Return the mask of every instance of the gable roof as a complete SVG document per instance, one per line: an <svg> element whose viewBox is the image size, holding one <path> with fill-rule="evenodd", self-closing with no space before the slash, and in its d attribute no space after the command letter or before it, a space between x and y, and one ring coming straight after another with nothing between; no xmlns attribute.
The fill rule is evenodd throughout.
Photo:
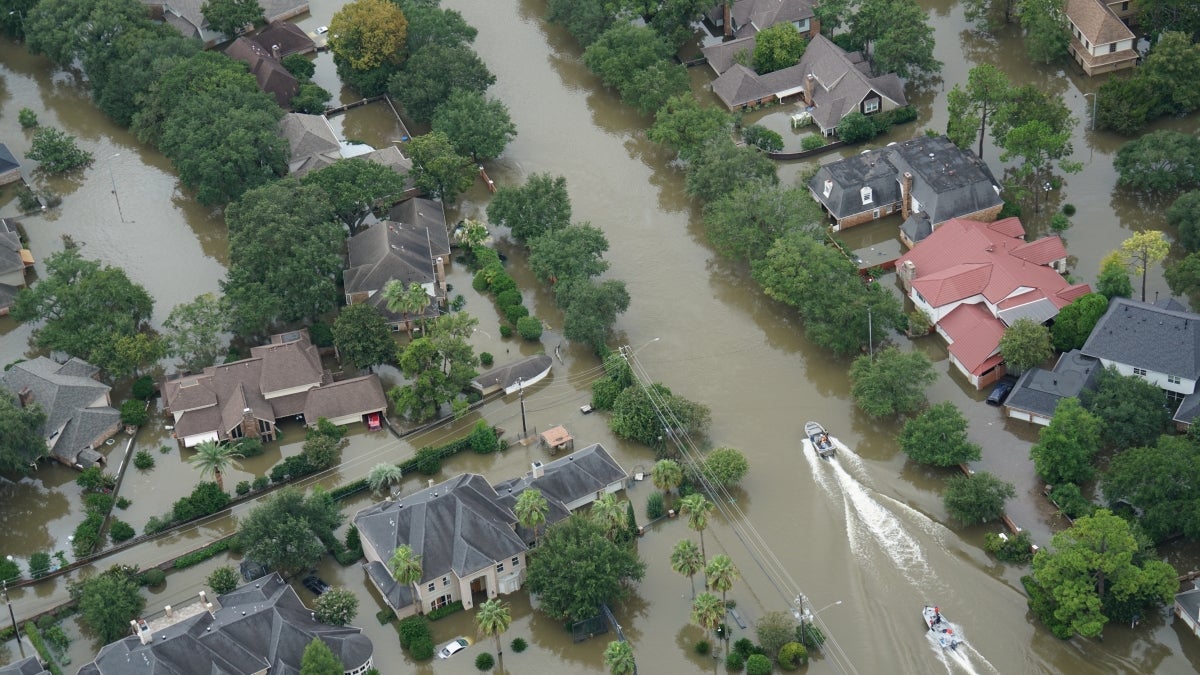
<svg viewBox="0 0 1200 675"><path fill-rule="evenodd" d="M1125 40L1133 40L1135 36L1131 29L1123 23L1102 0L1065 0L1065 13L1067 17L1093 45L1103 45Z"/></svg>
<svg viewBox="0 0 1200 675"><path fill-rule="evenodd" d="M315 615L300 600L293 588L274 573L217 598L220 609L199 612L170 625L152 630L150 644L142 644L140 636L132 635L102 648L94 661L79 669L80 675L190 675L245 674L268 671L273 675L298 675L304 649L314 639L321 639L339 659L346 670L354 669L372 660L373 645L361 629L350 626L338 627L316 622Z"/></svg>
<svg viewBox="0 0 1200 675"><path fill-rule="evenodd" d="M740 38L703 47L701 51L707 62L717 75L721 75L737 64L734 57L739 53L745 51L752 55L756 45L756 38L753 34L746 37Z"/></svg>
<svg viewBox="0 0 1200 675"><path fill-rule="evenodd" d="M920 203L922 211L928 212L933 227L951 218L968 215L1003 204L999 191L999 185L987 165L970 150L961 150L944 135L932 138L923 136L884 148L900 176L907 172L913 175L912 196Z"/></svg>
<svg viewBox="0 0 1200 675"><path fill-rule="evenodd" d="M29 252L22 243L14 221L7 219L0 218L0 276L22 271L32 263ZM1 174L4 168L0 168Z"/></svg>
<svg viewBox="0 0 1200 675"><path fill-rule="evenodd" d="M547 525L566 518L571 514L566 505L603 490L614 483L625 480L628 474L598 442L541 466L542 475L535 478L533 472L496 484L495 489L501 503L512 510L521 493L530 488L540 491L550 507L546 520ZM528 541L533 540L533 533L519 527L518 532Z"/></svg>
<svg viewBox="0 0 1200 675"><path fill-rule="evenodd" d="M0 377L0 384L15 396L27 390L33 402L41 406L48 417L41 430L53 455L65 463L75 465L81 461L80 454L96 439L119 424L120 413L107 404L107 397L110 387L92 378L100 369L74 357L65 364L59 364L46 357L38 357L14 365Z"/></svg>
<svg viewBox="0 0 1200 675"><path fill-rule="evenodd" d="M814 196L835 218L839 219L874 208L881 204L893 203L900 199L899 173L889 159L888 148L880 148L822 165L810 180L808 185ZM862 187L870 187L872 191L872 200L870 204L863 204L861 194ZM826 185L829 189L829 195L825 195Z"/></svg>
<svg viewBox="0 0 1200 675"><path fill-rule="evenodd" d="M1100 365L1095 359L1084 356L1080 350L1076 349L1061 355L1052 370L1033 368L1021 375L1005 402L1007 407L1051 418L1058 404L1063 398L1074 397L1078 398L1083 390L1093 388Z"/></svg>
<svg viewBox="0 0 1200 675"><path fill-rule="evenodd" d="M5 666L0 666L0 675L51 675L43 666L39 658L34 655L20 661L9 664Z"/></svg>
<svg viewBox="0 0 1200 675"><path fill-rule="evenodd" d="M309 392L304 405L304 416L307 424L315 424L320 418L333 419L350 415L384 411L387 407L387 401L377 374L372 373L365 376L344 380L313 389Z"/></svg>
<svg viewBox="0 0 1200 675"><path fill-rule="evenodd" d="M737 0L731 9L731 14L740 33L747 26L753 26L752 30L757 32L781 23L789 23L814 18L813 5L812 0Z"/></svg>
<svg viewBox="0 0 1200 675"><path fill-rule="evenodd" d="M324 116L298 113L286 113L280 121L280 134L289 142L289 174L300 177L309 172L329 165L341 158L339 141Z"/></svg>
<svg viewBox="0 0 1200 675"><path fill-rule="evenodd" d="M735 63L711 84L713 93L718 96L730 109L771 96L775 93L762 82L757 74L749 68L740 64Z"/></svg>
<svg viewBox="0 0 1200 675"><path fill-rule="evenodd" d="M1172 310L1126 298L1118 298L1111 300L1107 311L1096 324L1081 351L1090 357L1194 380L1200 379L1200 315L1191 312Z"/></svg>
<svg viewBox="0 0 1200 675"><path fill-rule="evenodd" d="M361 536L386 560L398 546L407 544L422 560L422 583L446 575L449 571L462 578L526 551L528 547L515 531L516 516L509 507L500 503L496 491L479 474L463 474L395 501L385 501L363 509L353 518Z"/></svg>
<svg viewBox="0 0 1200 675"><path fill-rule="evenodd" d="M438 200L416 197L397 204L389 212L389 217L403 228L410 225L418 232L423 230L427 232L431 260L442 257L444 262L449 262L451 250L443 203Z"/></svg>
<svg viewBox="0 0 1200 675"><path fill-rule="evenodd" d="M890 100L898 107L906 104L902 82L893 72L877 77L870 77L869 66L860 52L848 53L823 35L818 34L813 36L799 62L800 72L813 75L815 83L812 89L814 108L810 111L814 119L822 129L834 128L844 115L856 110L859 103L873 91Z"/></svg>
<svg viewBox="0 0 1200 675"><path fill-rule="evenodd" d="M247 64L250 72L255 78L260 89L273 96L280 108L289 109L292 98L298 93L299 84L296 78L272 55L271 51L249 37L239 37L224 52L229 57Z"/></svg>
<svg viewBox="0 0 1200 675"><path fill-rule="evenodd" d="M406 286L415 283L422 286L436 281L431 240L432 236L427 227L387 220L375 223L348 239L348 267L343 274L346 294L373 293L372 300L376 300L389 281L398 280ZM384 303L379 307L388 316L393 316Z"/></svg>
<svg viewBox="0 0 1200 675"><path fill-rule="evenodd" d="M1002 360L997 351L1005 328L1004 324L980 304L961 304L939 321L938 325L950 341L949 351L972 374L978 375Z"/></svg>
<svg viewBox="0 0 1200 675"><path fill-rule="evenodd" d="M19 169L20 163L5 144L0 143L0 174L6 173L14 169Z"/></svg>
<svg viewBox="0 0 1200 675"><path fill-rule="evenodd" d="M268 53L279 59L294 53L305 54L316 50L316 46L311 37L296 25L286 21L281 21L270 24L260 32L248 37Z"/></svg>

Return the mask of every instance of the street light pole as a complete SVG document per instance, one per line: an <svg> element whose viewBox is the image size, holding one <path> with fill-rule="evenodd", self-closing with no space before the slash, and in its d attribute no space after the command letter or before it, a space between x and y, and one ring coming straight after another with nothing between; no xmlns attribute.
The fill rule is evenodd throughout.
<svg viewBox="0 0 1200 675"><path fill-rule="evenodd" d="M523 429L522 440L528 437L526 421L524 392L523 385L523 378L519 378L518 382L519 386L519 396L522 419L522 427Z"/></svg>
<svg viewBox="0 0 1200 675"><path fill-rule="evenodd" d="M119 157L121 153L116 153L109 158L108 165L112 187L112 192L114 195L119 215L123 224L129 222L124 219L123 212L119 199L119 195L111 161Z"/></svg>
<svg viewBox="0 0 1200 675"><path fill-rule="evenodd" d="M810 612L805 606L808 602L806 596L799 594L794 599L795 606L792 610L793 616L799 621L800 625L799 635L803 644L808 648L808 632L806 628L806 624L813 624L817 616L822 612L832 607L842 604L843 600L838 600L831 603L814 612Z"/></svg>
<svg viewBox="0 0 1200 675"><path fill-rule="evenodd" d="M12 605L8 595L7 586L7 580L0 580L0 585L2 585L4 599L9 611L15 636L20 642L20 636Z"/></svg>

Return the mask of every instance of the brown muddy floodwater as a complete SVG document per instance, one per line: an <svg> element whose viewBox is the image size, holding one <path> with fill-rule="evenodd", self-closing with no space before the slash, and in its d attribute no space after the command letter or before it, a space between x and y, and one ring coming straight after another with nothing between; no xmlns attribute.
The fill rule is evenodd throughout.
<svg viewBox="0 0 1200 675"><path fill-rule="evenodd" d="M747 453L752 470L705 537L709 549L729 552L745 577L730 594L750 622L767 611L786 610L796 592L807 593L831 639L810 672L1188 673L1200 666L1200 643L1162 613L1148 617L1135 629L1110 625L1103 641L1057 641L1029 614L1018 578L1027 570L999 564L981 550L984 528L950 525L939 495L949 473L914 466L895 447L896 426L859 415L849 397L848 362L808 344L791 310L764 297L743 268L717 258L705 241L698 210L683 192L683 177L667 153L644 138L647 121L619 103L583 66L574 40L543 22L544 0L445 0L480 31L475 47L498 78L490 94L505 101L519 136L488 170L499 185L518 184L534 172L566 176L576 219L604 228L610 241L611 277L625 280L632 297L631 309L618 320L616 342L631 345L648 376L713 409L710 445L732 445ZM0 136L20 155L30 138L17 127L15 109L32 106L45 123L61 125L97 155L97 162L77 184L55 185L66 198L60 211L24 220L35 256L42 260L66 232L87 243L84 253L121 266L155 295L157 321L175 304L217 287L225 252L224 225L181 192L164 159L106 121L89 103L81 84L9 43L0 43L0 74L6 82ZM945 91L976 63L994 63L1018 82L1031 82L1061 97L1084 122L1075 130L1075 158L1086 166L1050 196L1051 209L1067 201L1079 208L1066 239L1077 279L1093 280L1101 257L1135 230L1164 227L1160 204L1145 204L1116 189L1111 160L1122 139L1086 131L1087 92L1099 85L1074 73L1026 64L1015 31L988 38L967 30L960 6L948 0L924 0L935 29L944 82L908 90L921 119L876 142L881 144L945 126ZM677 520L656 525L638 545L650 568L634 599L615 608L644 673L669 673L724 669L692 654L701 630L688 624L688 581L668 569L669 548L690 532ZM1007 421L951 371L944 345L932 338L915 343L892 337L931 356L941 376L929 391L932 401L952 400L971 421L971 437L985 448L980 465L1019 486L1009 512L1043 544L1061 525L1038 495L1028 451L1037 429ZM601 415L578 414L600 369L585 348L567 344L551 378L525 392L530 430L566 423L580 442L603 442L630 471L649 470L652 454L612 438ZM48 468L18 486L0 488L4 547L21 556L65 541L81 512L68 472ZM506 669L519 673L604 672L601 655L607 636L576 644L518 593L510 596L515 622L504 638L525 637L532 645L523 655L505 651ZM152 450L159 466L144 475L131 470L121 492L135 501L125 518L138 528L198 480L177 449L158 454L167 432L158 424L141 431L135 447ZM359 569L325 561L321 574L358 592L363 602L357 622L373 637L382 673L470 673L480 645L445 663L412 664L398 651L393 629L372 620L378 604ZM335 474L316 479L329 485L362 476L376 463L405 457L417 447L441 443L481 417L475 416L404 442L358 431ZM476 345L503 359L532 348L498 338L495 308L470 290L469 274L455 265L450 279L481 323ZM497 480L523 473L542 450L516 445L500 455L456 457L437 478L474 470ZM202 524L129 553L127 560L149 564L236 527L236 514ZM961 629L969 645L949 655L927 640L916 613L924 602L938 603ZM396 140L397 128L387 114L369 106L338 121L346 135L378 145ZM817 419L852 448L836 462L818 463L799 451L801 425ZM176 574L150 600L151 607L182 600L201 588L208 566ZM298 449L299 430L287 429L285 442L226 478L228 489ZM552 326L541 342L552 351L562 319L543 290L526 290L526 303ZM477 415L515 433L522 417L515 396L486 405ZM883 222L843 234L855 247L889 245L898 222ZM61 598L63 584L47 584L13 595L20 615ZM0 357L5 363L26 353L27 329L0 322ZM483 217L489 195L479 184L448 213L449 218ZM474 636L470 615L463 612L433 624L439 644L459 634ZM788 129L786 105L751 116L798 146L800 134ZM327 24L341 0L314 0L302 28ZM502 241L522 288L536 288L515 247ZM329 54L317 56L317 82L336 91L336 77ZM1195 565L1195 549L1163 551L1179 568ZM1050 209L1024 220L1033 237L1045 233ZM641 518L650 486L638 483L629 493ZM780 165L781 181L790 186L806 164ZM94 645L79 639L71 652L79 665ZM0 215L15 213L11 190L0 193ZM1158 269L1153 271L1149 294L1168 292ZM699 69L691 74L700 97L710 76ZM1193 119L1165 121L1164 127L1195 130ZM985 144L984 156L1000 175L996 148ZM346 513L370 503L370 495L358 495ZM404 484L405 493L424 484L419 476Z"/></svg>

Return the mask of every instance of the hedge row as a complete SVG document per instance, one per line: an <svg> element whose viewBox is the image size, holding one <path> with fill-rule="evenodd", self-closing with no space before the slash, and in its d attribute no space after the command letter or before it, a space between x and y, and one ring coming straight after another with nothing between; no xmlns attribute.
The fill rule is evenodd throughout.
<svg viewBox="0 0 1200 675"><path fill-rule="evenodd" d="M228 550L232 544L232 538L227 538L216 542L204 548L182 556L174 561L173 566L176 569L183 569L200 563Z"/></svg>
<svg viewBox="0 0 1200 675"><path fill-rule="evenodd" d="M455 601L427 613L427 617L430 621L434 621L444 617L458 612L464 609L463 605L461 601Z"/></svg>
<svg viewBox="0 0 1200 675"><path fill-rule="evenodd" d="M57 665L45 643L40 630L32 621L24 623L25 634L38 652L42 660L46 663L49 670L53 675L64 675L60 667Z"/></svg>

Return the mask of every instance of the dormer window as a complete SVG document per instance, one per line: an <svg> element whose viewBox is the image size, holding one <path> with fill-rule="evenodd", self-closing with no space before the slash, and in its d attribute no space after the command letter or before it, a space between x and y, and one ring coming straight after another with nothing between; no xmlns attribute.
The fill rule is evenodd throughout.
<svg viewBox="0 0 1200 675"><path fill-rule="evenodd" d="M863 204L866 205L872 203L873 199L872 189L869 187L863 187L860 191L861 199Z"/></svg>
<svg viewBox="0 0 1200 675"><path fill-rule="evenodd" d="M827 199L830 195L832 190L833 184L832 180L826 179L824 182L823 194Z"/></svg>

